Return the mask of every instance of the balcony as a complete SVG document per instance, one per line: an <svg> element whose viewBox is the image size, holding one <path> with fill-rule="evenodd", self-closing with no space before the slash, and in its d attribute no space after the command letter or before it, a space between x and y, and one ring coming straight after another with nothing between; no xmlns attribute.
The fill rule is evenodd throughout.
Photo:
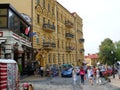
<svg viewBox="0 0 120 90"><path fill-rule="evenodd" d="M52 42L53 43L49 42L44 42L43 44L43 48L47 50L51 50L55 48L56 46L56 44Z"/></svg>
<svg viewBox="0 0 120 90"><path fill-rule="evenodd" d="M66 33L66 38L70 39L75 37L74 36L74 35L70 33Z"/></svg>
<svg viewBox="0 0 120 90"><path fill-rule="evenodd" d="M65 26L69 28L73 28L73 23L68 20L69 21L65 21Z"/></svg>
<svg viewBox="0 0 120 90"><path fill-rule="evenodd" d="M75 48L71 46L67 46L66 49L67 52L71 52L71 51L75 50Z"/></svg>
<svg viewBox="0 0 120 90"><path fill-rule="evenodd" d="M83 47L81 50L80 48L80 53L83 53L85 51Z"/></svg>
<svg viewBox="0 0 120 90"><path fill-rule="evenodd" d="M85 41L82 37L81 39L79 39L80 44L81 43Z"/></svg>
<svg viewBox="0 0 120 90"><path fill-rule="evenodd" d="M47 24L43 24L43 30L47 32L55 32L55 26L53 25Z"/></svg>

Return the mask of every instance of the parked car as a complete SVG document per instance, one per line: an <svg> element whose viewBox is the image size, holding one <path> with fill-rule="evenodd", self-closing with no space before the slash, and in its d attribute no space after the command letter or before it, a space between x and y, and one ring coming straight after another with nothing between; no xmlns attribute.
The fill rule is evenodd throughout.
<svg viewBox="0 0 120 90"><path fill-rule="evenodd" d="M108 76L110 76L114 73L113 72L112 68L109 68L106 70L108 74Z"/></svg>
<svg viewBox="0 0 120 90"><path fill-rule="evenodd" d="M111 76L113 73L112 68L108 68L104 71L102 71L102 75L105 76Z"/></svg>
<svg viewBox="0 0 120 90"><path fill-rule="evenodd" d="M73 68L64 68L61 73L61 77L72 77L72 72Z"/></svg>

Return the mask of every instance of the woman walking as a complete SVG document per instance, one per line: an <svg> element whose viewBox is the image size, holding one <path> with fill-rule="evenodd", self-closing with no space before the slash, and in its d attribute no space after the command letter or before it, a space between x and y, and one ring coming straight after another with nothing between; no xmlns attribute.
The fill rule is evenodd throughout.
<svg viewBox="0 0 120 90"><path fill-rule="evenodd" d="M72 73L73 81L74 86L75 85L77 80L77 77L75 69L73 69Z"/></svg>
<svg viewBox="0 0 120 90"><path fill-rule="evenodd" d="M85 78L84 74L85 76L85 72L82 66L80 70L80 71L81 83L84 84L84 76Z"/></svg>
<svg viewBox="0 0 120 90"><path fill-rule="evenodd" d="M96 83L100 85L101 85L102 81L101 78L101 74L99 73L101 73L99 68L96 68Z"/></svg>
<svg viewBox="0 0 120 90"><path fill-rule="evenodd" d="M92 86L93 84L93 71L91 67L89 66L87 71L89 82Z"/></svg>

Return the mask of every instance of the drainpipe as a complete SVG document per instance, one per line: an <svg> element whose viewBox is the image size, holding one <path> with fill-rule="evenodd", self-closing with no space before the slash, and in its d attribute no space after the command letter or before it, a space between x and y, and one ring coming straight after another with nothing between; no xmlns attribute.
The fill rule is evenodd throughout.
<svg viewBox="0 0 120 90"><path fill-rule="evenodd" d="M31 32L33 32L33 0L31 0ZM34 60L34 54L33 41L33 36L31 39L32 44L31 42L32 52L32 60Z"/></svg>

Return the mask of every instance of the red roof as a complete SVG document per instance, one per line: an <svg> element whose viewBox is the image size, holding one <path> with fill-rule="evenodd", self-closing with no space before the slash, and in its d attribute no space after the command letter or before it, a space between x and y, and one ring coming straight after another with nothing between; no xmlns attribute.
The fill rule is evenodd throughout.
<svg viewBox="0 0 120 90"><path fill-rule="evenodd" d="M96 54L90 54L87 56L85 56L85 58L96 59L98 58L98 55Z"/></svg>

